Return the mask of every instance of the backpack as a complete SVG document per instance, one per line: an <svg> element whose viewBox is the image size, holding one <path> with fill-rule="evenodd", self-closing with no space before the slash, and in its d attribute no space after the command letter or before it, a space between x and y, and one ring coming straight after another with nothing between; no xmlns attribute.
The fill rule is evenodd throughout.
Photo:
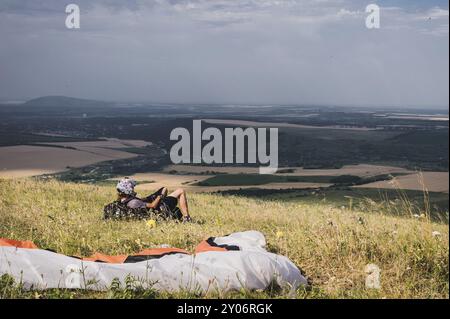
<svg viewBox="0 0 450 319"><path fill-rule="evenodd" d="M176 207L172 209L162 200L156 212L159 216L166 220L168 219L181 220L183 216L180 209Z"/></svg>
<svg viewBox="0 0 450 319"><path fill-rule="evenodd" d="M134 198L131 198L123 202L117 200L104 206L103 215L103 219L142 219L150 217L151 213L148 209L144 208L131 208L127 206L128 202Z"/></svg>

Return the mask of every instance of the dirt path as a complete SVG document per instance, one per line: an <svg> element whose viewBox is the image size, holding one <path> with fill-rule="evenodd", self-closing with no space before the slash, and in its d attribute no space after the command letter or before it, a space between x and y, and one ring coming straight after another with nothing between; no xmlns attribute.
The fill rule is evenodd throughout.
<svg viewBox="0 0 450 319"><path fill-rule="evenodd" d="M291 128L314 129L320 129L343 130L347 130L366 131L377 130L373 128L360 127L334 126L318 126L295 124L290 123L272 122L263 122L240 120L214 119L202 119L202 122L206 123L222 125L228 125L248 127L278 127Z"/></svg>
<svg viewBox="0 0 450 319"><path fill-rule="evenodd" d="M416 173L397 177L393 180L389 181L381 181L363 185L356 187L361 188L377 188L398 189L423 190L423 185L428 191L437 192L444 192L449 193L449 172L425 172L420 174Z"/></svg>
<svg viewBox="0 0 450 319"><path fill-rule="evenodd" d="M279 168L280 171L288 169L293 171L286 173L280 173L280 175L295 176L329 176L350 175L354 175L362 177L396 173L413 173L410 171L399 167L363 164L357 165L347 165L337 169L304 169L300 167ZM163 172L169 173L175 171L180 174L198 174L208 172L234 174L255 174L259 172L258 167L249 167L227 166L226 167L186 165L169 165L164 168Z"/></svg>

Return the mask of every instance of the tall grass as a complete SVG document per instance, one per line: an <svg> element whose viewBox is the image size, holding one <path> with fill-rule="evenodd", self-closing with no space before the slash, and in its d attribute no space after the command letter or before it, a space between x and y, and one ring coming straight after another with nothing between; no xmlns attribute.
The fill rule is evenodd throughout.
<svg viewBox="0 0 450 319"><path fill-rule="evenodd" d="M52 249L64 254L86 256L98 251L109 254L131 253L146 248L166 244L191 250L205 237L226 235L232 232L254 229L262 232L266 237L270 251L287 256L298 265L310 280L312 289L297 291L298 298L449 298L449 237L448 225L433 222L428 218L415 218L405 198L404 211L397 216L388 211L395 205L381 205L375 202L360 206L353 205L352 209L338 208L323 202L305 203L301 200L288 202L272 201L206 194L189 194L190 208L195 222L190 224L180 224L173 222L158 222L156 228L149 228L144 221L105 221L101 219L103 206L115 197L114 187L72 184L53 181L40 182L25 179L9 181L0 180L0 237L34 241L39 247ZM11 283L4 279L0 283L0 294L7 297L125 297L170 297L166 294L150 292L111 291L102 293L63 291L48 293L11 290ZM365 265L374 262L381 270L381 290L365 289ZM224 296L209 295L201 297L292 297L284 293L240 291ZM200 297L181 293L175 296L190 297Z"/></svg>

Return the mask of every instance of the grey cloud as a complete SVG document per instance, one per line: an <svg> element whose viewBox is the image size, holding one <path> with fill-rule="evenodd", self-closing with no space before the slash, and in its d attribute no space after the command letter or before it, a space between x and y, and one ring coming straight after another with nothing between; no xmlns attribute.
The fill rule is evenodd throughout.
<svg viewBox="0 0 450 319"><path fill-rule="evenodd" d="M335 1L224 1L203 0L193 1L98 1L95 6L84 0L75 2L82 6L82 28L75 32L64 28L64 9L55 11L51 1L44 1L46 6L39 6L36 1L23 1L21 9L8 0L0 5L0 36L2 48L0 52L0 97L5 99L28 98L49 94L66 95L90 98L135 101L242 103L294 103L372 105L448 105L448 33L435 33L446 18L439 17L431 23L417 18L426 15L430 9L409 12L401 8L386 10L382 17L382 29L369 31L364 25L364 7L359 2ZM20 15L27 9L36 8L33 14ZM435 10L436 17L443 14Z"/></svg>
<svg viewBox="0 0 450 319"><path fill-rule="evenodd" d="M140 0L103 0L99 1L85 0L69 0L65 1L57 0L3 0L0 4L0 12L4 12L35 15L46 13L50 13L57 14L64 11L65 8L68 4L73 3L78 5L82 8L86 10L90 9L98 5L115 10L125 9L132 10L139 10L140 6L139 4ZM154 1L146 1L149 4Z"/></svg>

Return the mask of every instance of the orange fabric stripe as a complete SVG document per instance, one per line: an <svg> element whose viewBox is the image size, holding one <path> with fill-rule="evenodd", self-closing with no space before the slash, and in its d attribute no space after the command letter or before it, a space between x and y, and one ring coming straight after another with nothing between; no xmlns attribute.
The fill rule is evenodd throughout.
<svg viewBox="0 0 450 319"><path fill-rule="evenodd" d="M0 238L0 246L5 246L21 248L33 249L37 249L38 247L31 241L21 241L3 238Z"/></svg>
<svg viewBox="0 0 450 319"><path fill-rule="evenodd" d="M134 256L138 256L157 255L161 255L169 253L180 253L189 254L189 252L183 249L175 248L155 248L151 249L145 249L135 254L132 255Z"/></svg>
<svg viewBox="0 0 450 319"><path fill-rule="evenodd" d="M90 257L82 258L82 260L87 261L100 261L108 263L123 263L126 259L129 256L127 255L114 255L116 256L107 255L96 252L91 256Z"/></svg>
<svg viewBox="0 0 450 319"><path fill-rule="evenodd" d="M96 252L89 257L79 258L85 261L99 261L109 263L123 263L130 255L108 255ZM145 249L135 254L133 254L130 256L156 256L163 255L169 253L178 253L189 254L189 252L183 249L175 248L154 248L152 249ZM9 239L4 238L0 238L0 246L8 246L20 248L39 249L33 242L29 241L20 241ZM218 249L221 250L226 250L224 249Z"/></svg>
<svg viewBox="0 0 450 319"><path fill-rule="evenodd" d="M195 252L195 253L199 253L211 251L227 251L227 249L226 248L210 246L206 240L204 240L196 247Z"/></svg>
<svg viewBox="0 0 450 319"><path fill-rule="evenodd" d="M150 256L152 255L157 256L162 255L168 253L179 253L190 254L186 250L175 248L156 248L152 249L146 249L139 252L135 254L129 255L114 255L116 256L107 255L96 252L91 257L82 258L82 260L87 261L100 261L108 263L123 263L130 256Z"/></svg>

